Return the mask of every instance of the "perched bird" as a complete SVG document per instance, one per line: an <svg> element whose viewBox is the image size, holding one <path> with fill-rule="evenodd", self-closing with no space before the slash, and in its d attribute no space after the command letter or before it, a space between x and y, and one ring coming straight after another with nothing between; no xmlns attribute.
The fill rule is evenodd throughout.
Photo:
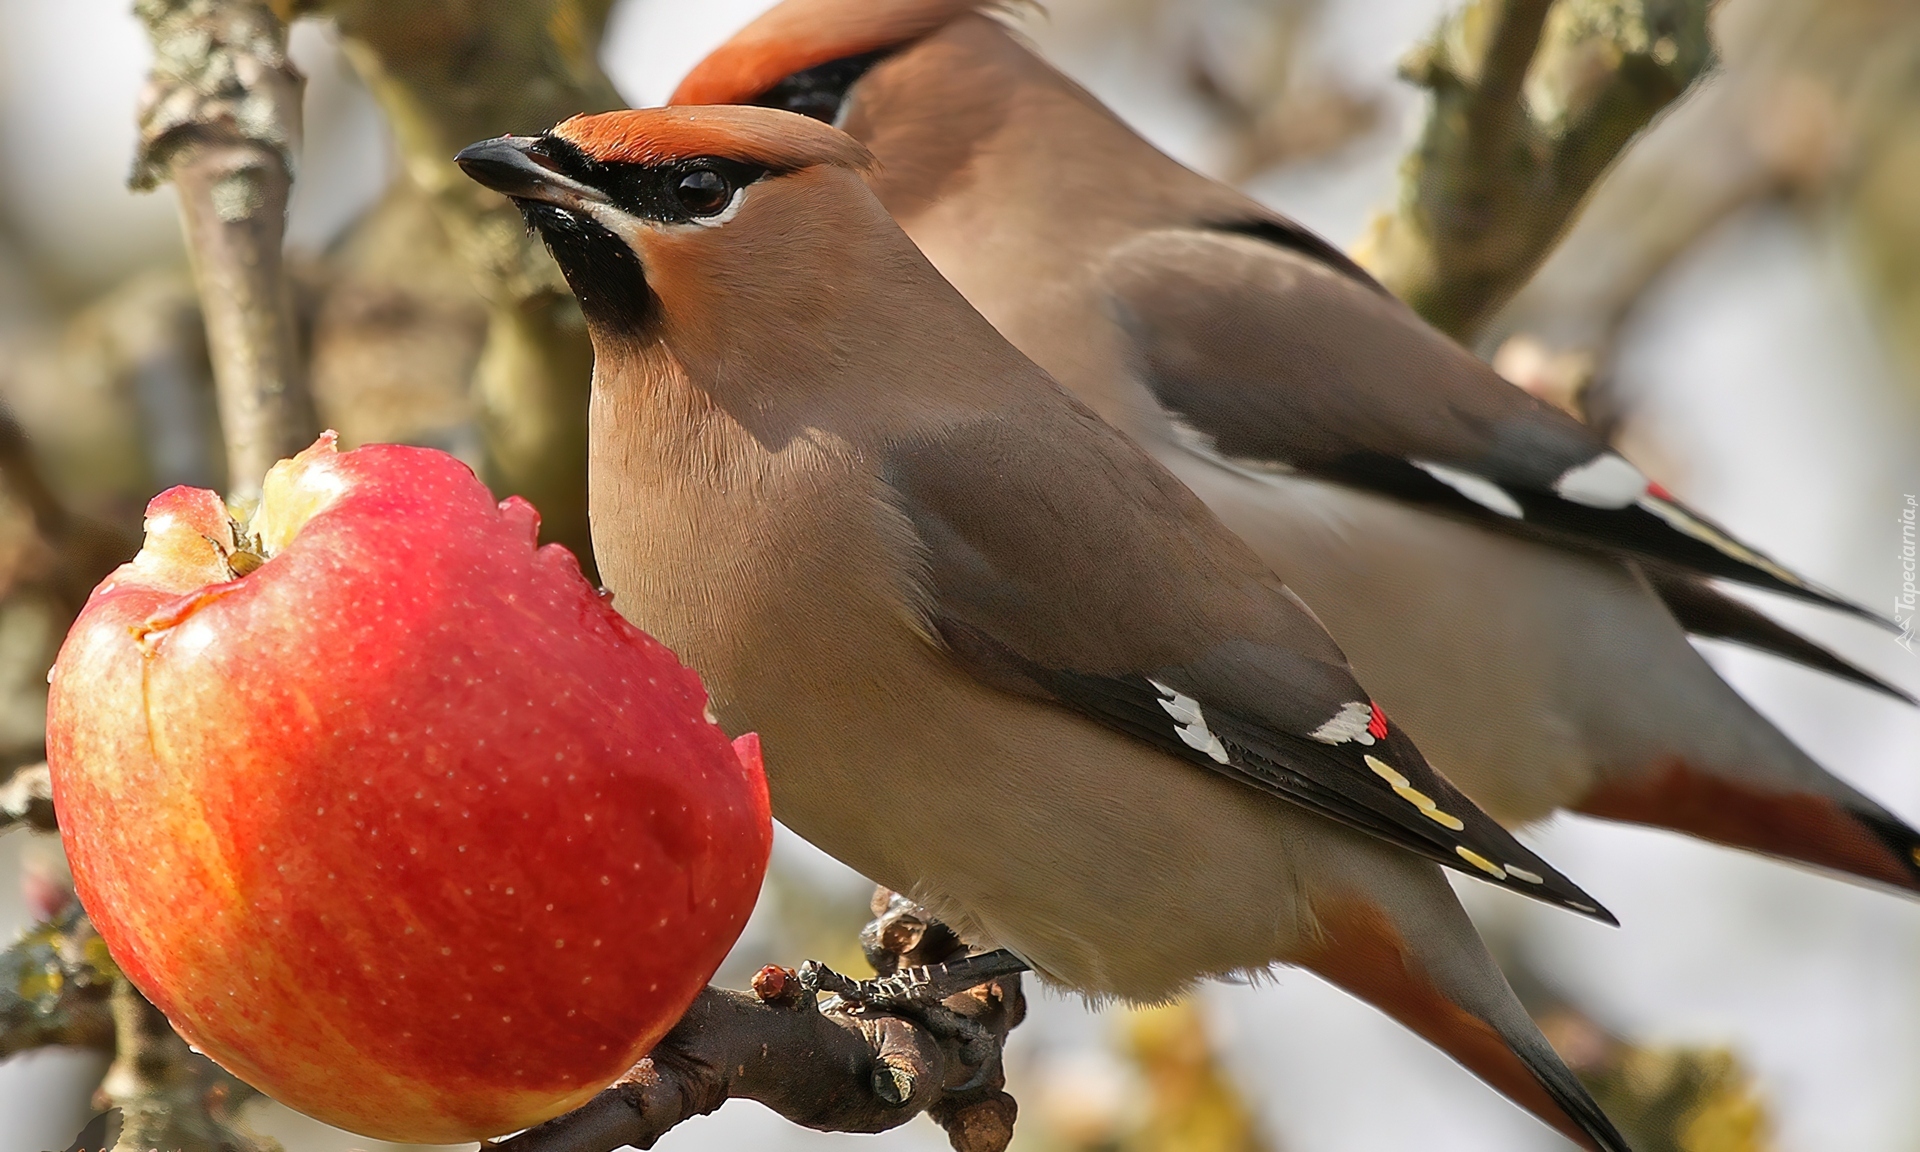
<svg viewBox="0 0 1920 1152"><path fill-rule="evenodd" d="M1201 977L1297 963L1379 1005L1565 1133L1603 1150L1626 1146L1531 1024L1434 863L1606 920L1598 906L1434 773L1352 677L1337 647L1262 562L1170 474L1016 351L926 261L861 181L869 153L840 131L780 110L721 108L652 110L573 118L539 138L497 138L459 154L468 174L514 199L546 240L581 302L595 349L590 448L591 511L600 566L620 610L700 669L723 724L763 735L775 815L860 872L921 902L975 945L1008 949L1047 978L1096 997L1161 1001Z"/></svg>
<svg viewBox="0 0 1920 1152"><path fill-rule="evenodd" d="M980 0L787 0L747 27L688 74L672 102L762 104L840 124L877 155L870 185L927 256L1007 338L1185 482L1312 607L1396 721L1405 723L1435 767L1511 827L1563 809L1668 828L1911 891L1920 889L1920 835L1817 764L1731 690L1687 641L1686 630L1749 643L1901 697L1906 696L1713 588L1706 577L1730 579L1869 616L1695 514L1579 422L1511 385L1392 297L1339 250L1303 227L1160 153L1021 42Z"/></svg>

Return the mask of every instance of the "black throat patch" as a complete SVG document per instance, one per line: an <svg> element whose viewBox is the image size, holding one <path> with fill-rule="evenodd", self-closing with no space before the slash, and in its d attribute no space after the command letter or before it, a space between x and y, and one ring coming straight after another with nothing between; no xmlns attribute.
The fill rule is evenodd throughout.
<svg viewBox="0 0 1920 1152"><path fill-rule="evenodd" d="M587 214L542 201L516 200L525 221L545 242L577 297L590 326L634 331L645 326L659 304L648 287L641 258L625 241ZM599 162L568 141L549 135L535 145L535 153L557 172L605 194L615 207L632 216L665 224L690 224L698 218L676 190L695 172L715 172L737 193L769 174L767 168L718 157L699 157L658 165Z"/></svg>

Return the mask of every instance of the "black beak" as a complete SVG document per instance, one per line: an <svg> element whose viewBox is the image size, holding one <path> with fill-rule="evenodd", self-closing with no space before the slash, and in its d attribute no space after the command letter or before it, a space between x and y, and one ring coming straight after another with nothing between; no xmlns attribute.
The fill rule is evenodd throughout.
<svg viewBox="0 0 1920 1152"><path fill-rule="evenodd" d="M558 171L533 147L539 142L537 137L502 136L471 145L459 152L454 159L467 175L478 183L516 200L545 202L564 209L579 210L584 204L609 202L605 194Z"/></svg>

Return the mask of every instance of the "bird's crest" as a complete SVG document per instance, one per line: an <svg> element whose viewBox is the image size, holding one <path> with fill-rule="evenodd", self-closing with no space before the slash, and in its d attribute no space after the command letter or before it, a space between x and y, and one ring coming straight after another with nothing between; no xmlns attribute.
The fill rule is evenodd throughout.
<svg viewBox="0 0 1920 1152"><path fill-rule="evenodd" d="M685 77L668 102L673 105L746 103L795 73L833 61L903 46L937 31L975 11L1007 10L1015 5L1004 0L786 0L744 28Z"/></svg>
<svg viewBox="0 0 1920 1152"><path fill-rule="evenodd" d="M828 164L863 172L872 167L873 158L863 145L838 130L809 118L778 110L745 106L641 109L575 116L554 127L552 135L575 146L598 162L655 166L704 157L717 157L781 172Z"/></svg>

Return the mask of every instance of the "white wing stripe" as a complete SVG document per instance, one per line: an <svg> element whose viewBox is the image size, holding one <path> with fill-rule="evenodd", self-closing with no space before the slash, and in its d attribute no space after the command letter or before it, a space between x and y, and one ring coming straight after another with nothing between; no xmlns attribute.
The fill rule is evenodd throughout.
<svg viewBox="0 0 1920 1152"><path fill-rule="evenodd" d="M1495 483L1483 477L1433 462L1411 459L1409 462L1476 503L1498 514L1515 519L1523 519L1523 510L1515 499Z"/></svg>
<svg viewBox="0 0 1920 1152"><path fill-rule="evenodd" d="M1616 453L1605 452L1564 472L1553 484L1554 493L1571 502L1602 509L1619 509L1631 505L1647 491L1648 479L1638 468Z"/></svg>
<svg viewBox="0 0 1920 1152"><path fill-rule="evenodd" d="M1150 684L1167 698L1158 701L1163 710L1176 721L1176 733L1186 745L1207 755L1217 763L1227 763L1230 757L1223 744L1207 725L1199 702L1158 681L1149 680Z"/></svg>
<svg viewBox="0 0 1920 1152"><path fill-rule="evenodd" d="M1310 733L1310 738L1323 743L1335 745L1352 741L1368 747L1376 742L1368 728L1373 716L1372 705L1367 701L1344 703L1339 712Z"/></svg>

